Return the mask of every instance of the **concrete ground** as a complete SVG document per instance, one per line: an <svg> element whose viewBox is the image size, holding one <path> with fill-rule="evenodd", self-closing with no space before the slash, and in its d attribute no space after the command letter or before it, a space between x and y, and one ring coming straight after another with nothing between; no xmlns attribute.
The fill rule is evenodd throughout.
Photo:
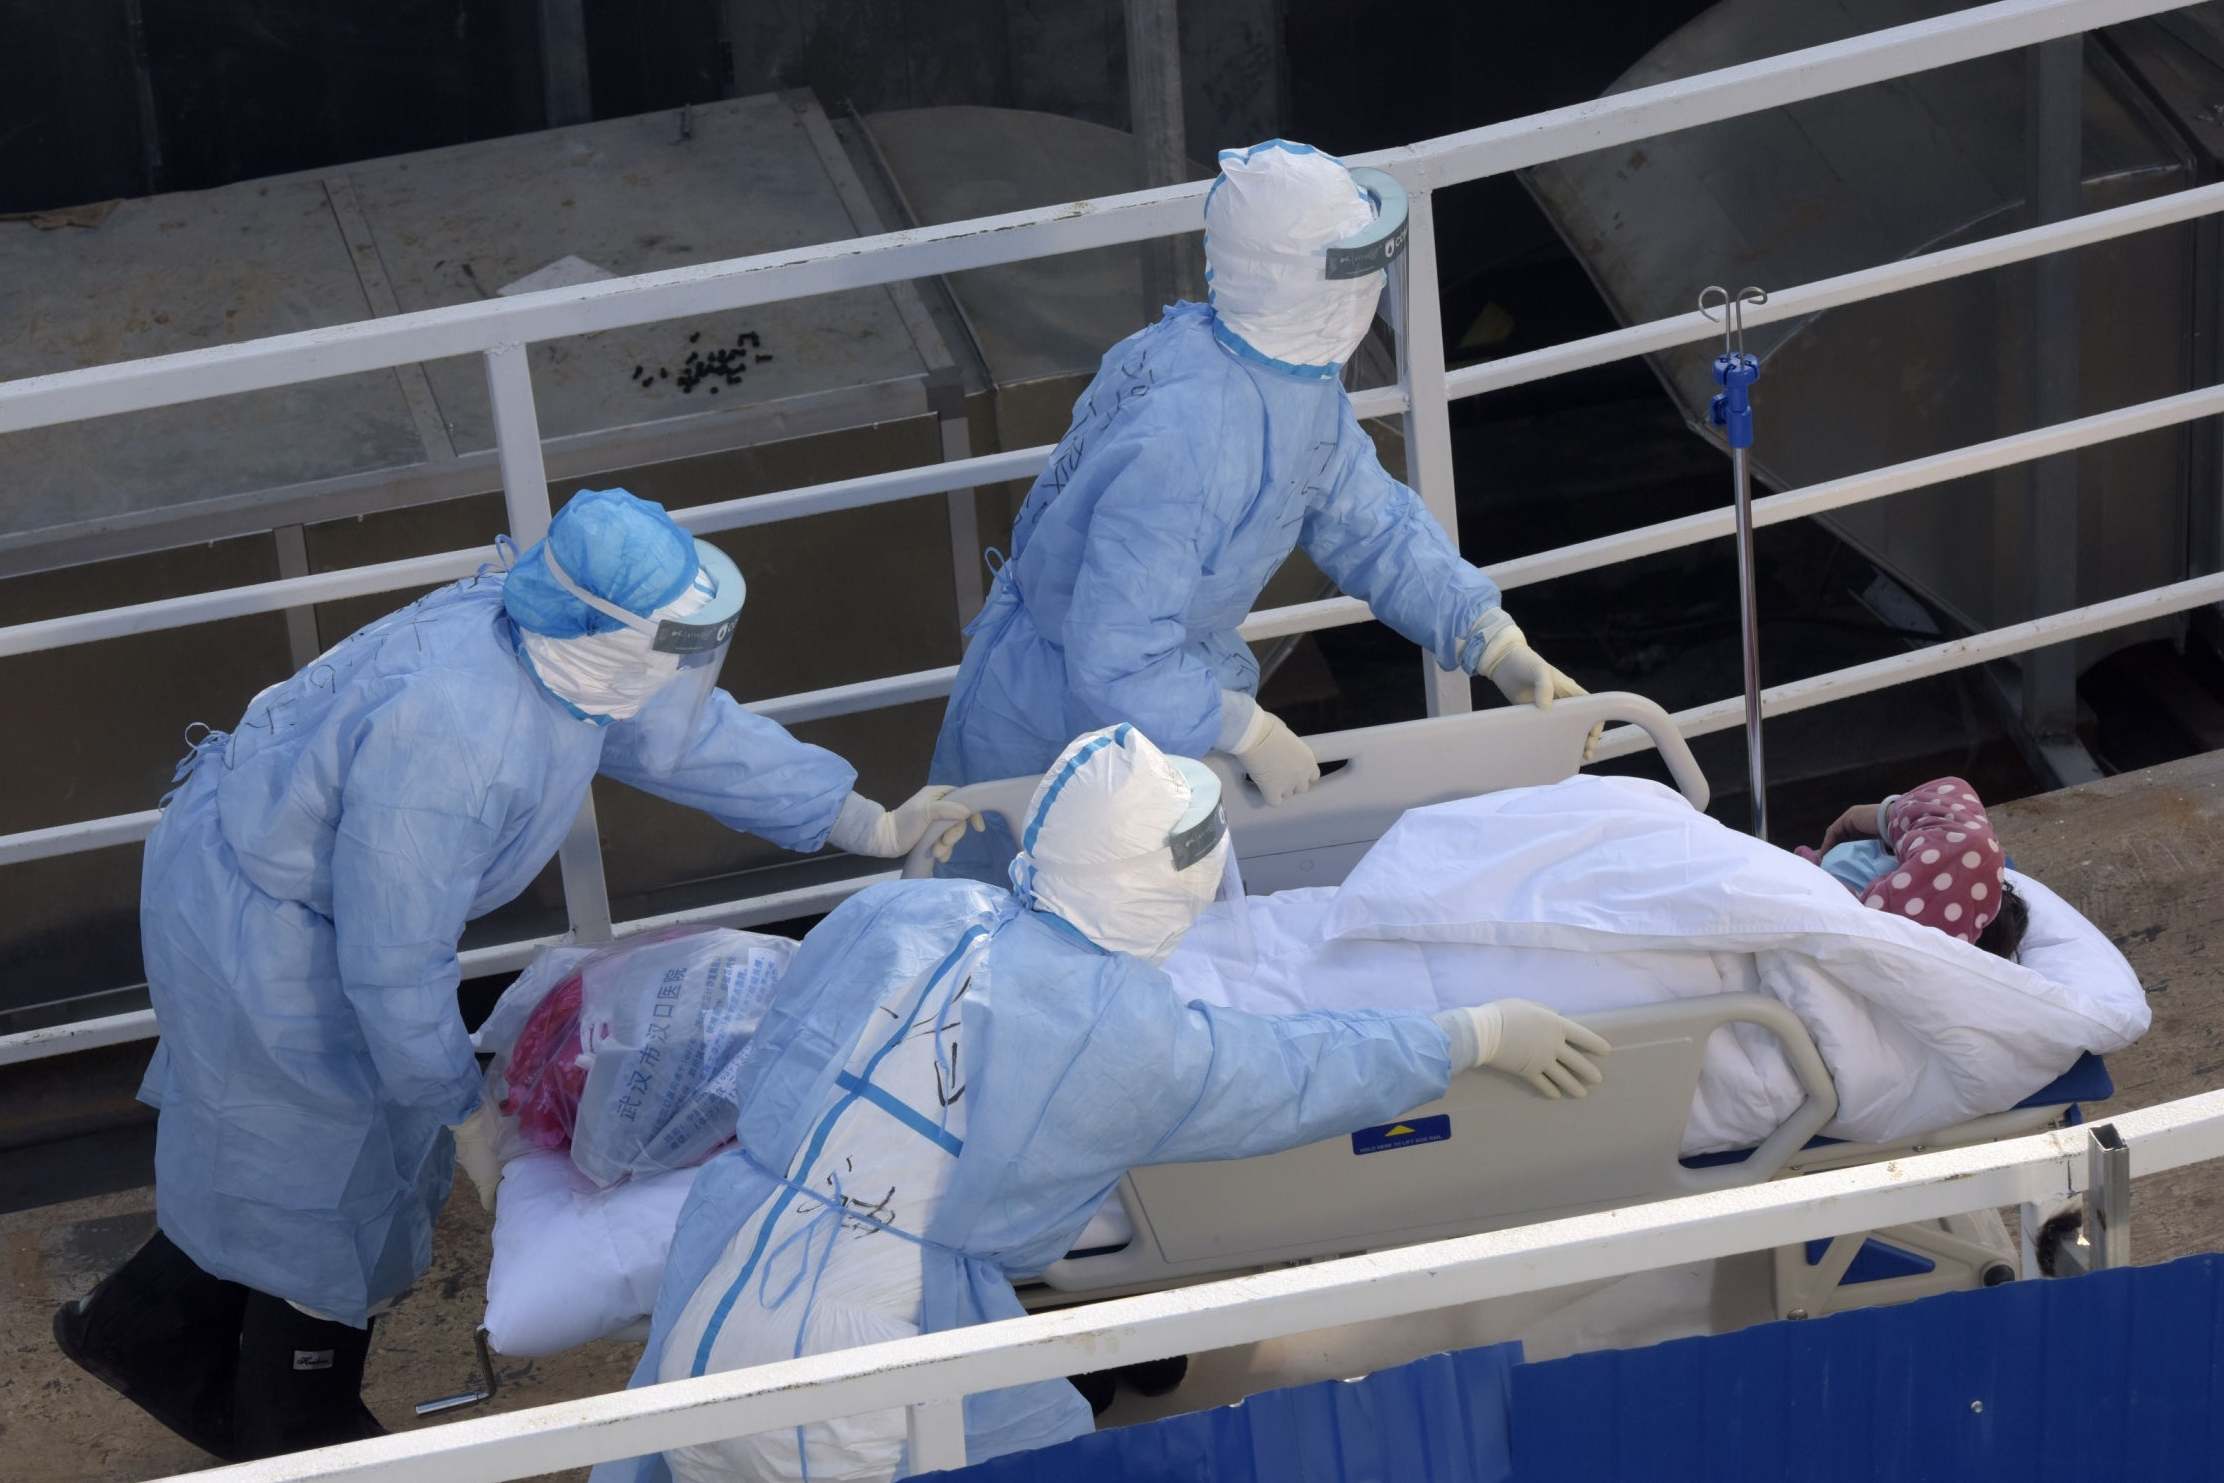
<svg viewBox="0 0 2224 1483"><path fill-rule="evenodd" d="M2108 1057L2117 1095L2086 1112L2093 1118L2224 1087L2224 906L2224 753L2220 751L1993 808L1996 829L2019 869L2053 886L2108 934L2138 971L2153 1011L2152 1029L2137 1045ZM2224 1162L2210 1162L2137 1181L2133 1204L2132 1248L2135 1261L2151 1265L2196 1252L2224 1250Z"/></svg>
<svg viewBox="0 0 2224 1483"><path fill-rule="evenodd" d="M2052 884L2114 938L2143 978L2155 1010L2154 1029L2138 1046L2110 1058L2119 1094L2096 1113L2152 1104L2224 1084L2224 962L2211 954L2212 939L2224 938L2224 752L1998 807L1993 816L2019 867ZM0 1216L0 1457L0 1476L46 1483L73 1483L157 1477L207 1466L211 1461L62 1360L50 1342L49 1318L56 1303L87 1290L151 1229L151 1190ZM482 1307L488 1222L466 1190L444 1211L433 1270L379 1328L366 1385L368 1403L390 1428L412 1427L416 1402L468 1388L474 1382L473 1335ZM2224 1247L2224 1162L2140 1181L2134 1201L2133 1248L2142 1263ZM496 1401L454 1414L473 1417L622 1387L634 1359L629 1345L603 1342L552 1360L504 1362ZM1120 1420L1142 1412L1123 1404Z"/></svg>
<svg viewBox="0 0 2224 1483"><path fill-rule="evenodd" d="M63 1359L52 1343L50 1317L59 1301L84 1293L135 1249L153 1228L151 1188L0 1216L0 1254L6 1278L0 1289L0 1459L0 1477L31 1483L94 1483L160 1477L215 1466L215 1462ZM365 1399L386 1427L399 1431L420 1424L412 1411L419 1402L476 1388L474 1335L483 1308L490 1222L462 1180L440 1221L434 1263L420 1284L378 1325L366 1376ZM495 1400L439 1419L478 1416L619 1389L629 1377L638 1349L605 1341L545 1360L497 1360L501 1388Z"/></svg>

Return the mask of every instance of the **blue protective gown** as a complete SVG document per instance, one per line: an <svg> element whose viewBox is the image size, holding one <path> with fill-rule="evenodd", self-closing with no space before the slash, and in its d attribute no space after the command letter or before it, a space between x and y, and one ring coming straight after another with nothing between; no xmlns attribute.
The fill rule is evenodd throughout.
<svg viewBox="0 0 2224 1483"><path fill-rule="evenodd" d="M598 771L796 850L818 847L855 780L850 765L715 693L683 765L653 776L634 761L629 724L599 726L574 715L521 663L497 573L444 588L361 631L251 704L237 731L203 742L147 843L140 905L145 964L162 1035L140 1097L158 1108L157 1209L159 1227L204 1270L352 1324L405 1289L428 1265L432 1222L450 1187L453 1125L475 1108L482 1083L457 1006L457 942L465 923L517 897L556 853Z"/></svg>
<svg viewBox="0 0 2224 1483"><path fill-rule="evenodd" d="M1078 733L1130 721L1167 753L1201 757L1221 736L1221 690L1256 693L1258 666L1237 630L1268 580L1299 543L1327 576L1448 668L1459 667L1468 630L1500 599L1495 583L1465 561L1414 492L1384 471L1339 382L1318 369L1283 368L1234 341L1208 307L1184 303L1109 351L1015 523L1012 552L973 626L932 762L931 781L959 785L1040 773ZM964 873L1000 882L1002 859Z"/></svg>
<svg viewBox="0 0 2224 1483"><path fill-rule="evenodd" d="M1263 1155L1389 1119L1444 1094L1450 1070L1447 1036L1430 1018L1359 1011L1265 1017L1180 1000L1168 976L1143 960L1100 949L1063 921L989 887L957 880L881 884L847 901L806 937L743 1063L737 1149L705 1166L681 1215L635 1386L855 1343L1021 1315L1012 1281L1062 1257L1103 1199L1131 1166ZM976 1461L1090 1431L1090 1409L1069 1384L1048 1382L969 1397L964 1411L969 1457ZM901 1413L802 1438L811 1478L867 1475L857 1460L877 1445L900 1476ZM680 1458L698 1477L798 1477L796 1437L785 1432ZM659 1456L599 1467L594 1483L671 1479L670 1459Z"/></svg>

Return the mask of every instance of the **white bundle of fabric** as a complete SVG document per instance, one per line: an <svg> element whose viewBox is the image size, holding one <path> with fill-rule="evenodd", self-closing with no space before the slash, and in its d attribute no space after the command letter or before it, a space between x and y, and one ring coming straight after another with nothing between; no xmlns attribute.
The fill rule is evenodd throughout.
<svg viewBox="0 0 2224 1483"><path fill-rule="evenodd" d="M2037 881L2010 874L2032 917L2019 961L2004 960L1910 920L1867 908L1816 866L1708 819L1671 790L1643 780L1580 776L1550 786L1508 790L1408 812L1338 887L1278 893L1249 902L1250 958L1227 957L1209 917L1166 965L1193 997L1264 1013L1325 1006L1425 1011L1520 996L1572 1015L1709 994L1761 991L1782 1000L1804 1023L1835 1080L1840 1105L1829 1135L1868 1142L1903 1139L2013 1106L2061 1074L2086 1050L2104 1054L2132 1043L2150 1023L2145 997L2128 963L2080 914ZM1684 1143L1686 1153L1750 1147L1779 1125L1804 1095L1772 1035L1744 1024L1713 1037Z"/></svg>

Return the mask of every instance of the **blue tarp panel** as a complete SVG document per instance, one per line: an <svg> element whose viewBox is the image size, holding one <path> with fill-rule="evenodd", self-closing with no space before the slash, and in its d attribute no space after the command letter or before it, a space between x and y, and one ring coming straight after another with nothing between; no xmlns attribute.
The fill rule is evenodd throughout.
<svg viewBox="0 0 2224 1483"><path fill-rule="evenodd" d="M1432 1357L1356 1381L1331 1381L1261 1394L1235 1406L1100 1432L1060 1446L1014 1455L931 1477L969 1483L1218 1483L1503 1483L1508 1477L1507 1376L1520 1362L1518 1343Z"/></svg>
<svg viewBox="0 0 2224 1483"><path fill-rule="evenodd" d="M2224 1258L2203 1255L2156 1268L2118 1270L2070 1280L2025 1282L1804 1322L1773 1323L1733 1334L1519 1366L1512 1377L1515 1477L1523 1483L1632 1479L1672 1483L1917 1483L2003 1478L2030 1483L2224 1478Z"/></svg>

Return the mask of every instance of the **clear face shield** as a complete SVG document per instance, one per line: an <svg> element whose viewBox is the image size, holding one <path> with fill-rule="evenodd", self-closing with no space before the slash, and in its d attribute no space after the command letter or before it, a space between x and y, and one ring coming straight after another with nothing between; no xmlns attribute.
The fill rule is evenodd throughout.
<svg viewBox="0 0 2224 1483"><path fill-rule="evenodd" d="M1170 759L1191 785L1192 804L1172 830L1168 843L1177 888L1195 906L1191 927L1168 942L1157 958L1162 961L1184 942L1215 957L1248 964L1253 949L1246 892L1221 801L1222 786L1219 777L1203 763L1183 756Z"/></svg>
<svg viewBox="0 0 2224 1483"><path fill-rule="evenodd" d="M1359 286L1359 281L1381 274L1376 309L1395 335L1403 336L1405 284L1404 259L1410 231L1410 204L1406 192L1395 178L1378 169L1363 167L1350 170L1352 180L1374 207L1375 217L1369 225L1326 249L1324 278L1331 283Z"/></svg>
<svg viewBox="0 0 2224 1483"><path fill-rule="evenodd" d="M615 620L646 640L643 668L665 677L633 717L620 723L632 728L637 754L651 771L668 772L677 766L693 742L711 693L716 689L746 595L746 585L737 567L722 551L700 540L694 543L699 567L687 590L649 618L634 614L579 587L560 566L551 547L542 548L548 573L562 589L592 609Z"/></svg>

